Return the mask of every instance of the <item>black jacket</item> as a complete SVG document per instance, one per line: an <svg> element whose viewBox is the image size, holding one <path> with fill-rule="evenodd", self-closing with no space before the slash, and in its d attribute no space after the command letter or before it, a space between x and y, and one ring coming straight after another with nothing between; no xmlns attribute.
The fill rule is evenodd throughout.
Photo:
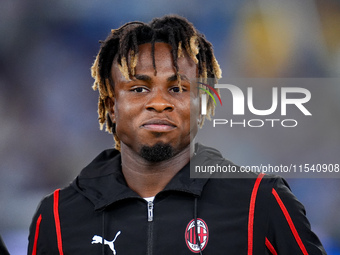
<svg viewBox="0 0 340 255"><path fill-rule="evenodd" d="M0 254L3 255L9 255L9 253L5 244L3 241L1 235L0 237Z"/></svg>
<svg viewBox="0 0 340 255"><path fill-rule="evenodd" d="M48 196L41 203L33 219L30 229L28 254L113 254L122 255L149 254L158 255L169 254L173 255L198 253L207 254L248 254L274 254L287 255L310 254L326 254L318 238L311 230L302 204L294 197L285 181L278 177L249 174L244 174L246 178L230 178L190 179L189 164L185 166L155 198L153 202L148 202L129 188L126 183L121 171L121 157L118 151L111 149L103 152L83 170L71 185ZM218 151L199 145L192 161L201 164L216 164L216 162L226 165L233 164L223 158Z"/></svg>

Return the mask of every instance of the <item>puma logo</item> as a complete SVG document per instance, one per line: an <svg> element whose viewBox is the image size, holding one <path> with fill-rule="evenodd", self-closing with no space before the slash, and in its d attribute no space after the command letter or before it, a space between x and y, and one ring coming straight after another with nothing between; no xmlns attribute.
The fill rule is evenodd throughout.
<svg viewBox="0 0 340 255"><path fill-rule="evenodd" d="M115 238L111 241L108 241L104 239L100 236L96 235L93 236L91 244L95 244L99 243L102 244L103 239L104 241L104 245L108 245L111 250L112 250L113 254L114 255L116 255L116 251L114 247L114 243L116 239L121 233L121 231L118 231L116 234Z"/></svg>

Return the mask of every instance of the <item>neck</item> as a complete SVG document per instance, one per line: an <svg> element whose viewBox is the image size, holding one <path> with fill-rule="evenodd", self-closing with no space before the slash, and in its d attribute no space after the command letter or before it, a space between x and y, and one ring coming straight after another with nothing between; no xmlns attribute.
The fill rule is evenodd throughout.
<svg viewBox="0 0 340 255"><path fill-rule="evenodd" d="M142 197L150 197L154 196L165 188L165 187L170 181L190 160L192 151L191 147L195 146L191 142L188 146L171 158L167 160L159 162L153 162L147 161L129 147L122 143L121 146L122 171L128 186Z"/></svg>

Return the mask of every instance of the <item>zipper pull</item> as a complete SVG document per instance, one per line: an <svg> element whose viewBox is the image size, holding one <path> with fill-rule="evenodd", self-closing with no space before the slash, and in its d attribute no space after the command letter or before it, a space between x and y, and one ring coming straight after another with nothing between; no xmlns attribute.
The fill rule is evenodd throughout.
<svg viewBox="0 0 340 255"><path fill-rule="evenodd" d="M154 221L153 220L153 205L154 205L152 201L149 201L147 207L148 205L148 222Z"/></svg>

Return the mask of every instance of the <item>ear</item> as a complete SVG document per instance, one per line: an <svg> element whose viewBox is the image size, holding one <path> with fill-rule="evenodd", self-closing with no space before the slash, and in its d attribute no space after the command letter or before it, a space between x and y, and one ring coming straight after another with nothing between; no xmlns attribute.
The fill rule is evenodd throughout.
<svg viewBox="0 0 340 255"><path fill-rule="evenodd" d="M105 106L108 112L110 119L112 123L115 123L115 113L114 109L115 105L115 98L113 97L106 97L105 102Z"/></svg>

